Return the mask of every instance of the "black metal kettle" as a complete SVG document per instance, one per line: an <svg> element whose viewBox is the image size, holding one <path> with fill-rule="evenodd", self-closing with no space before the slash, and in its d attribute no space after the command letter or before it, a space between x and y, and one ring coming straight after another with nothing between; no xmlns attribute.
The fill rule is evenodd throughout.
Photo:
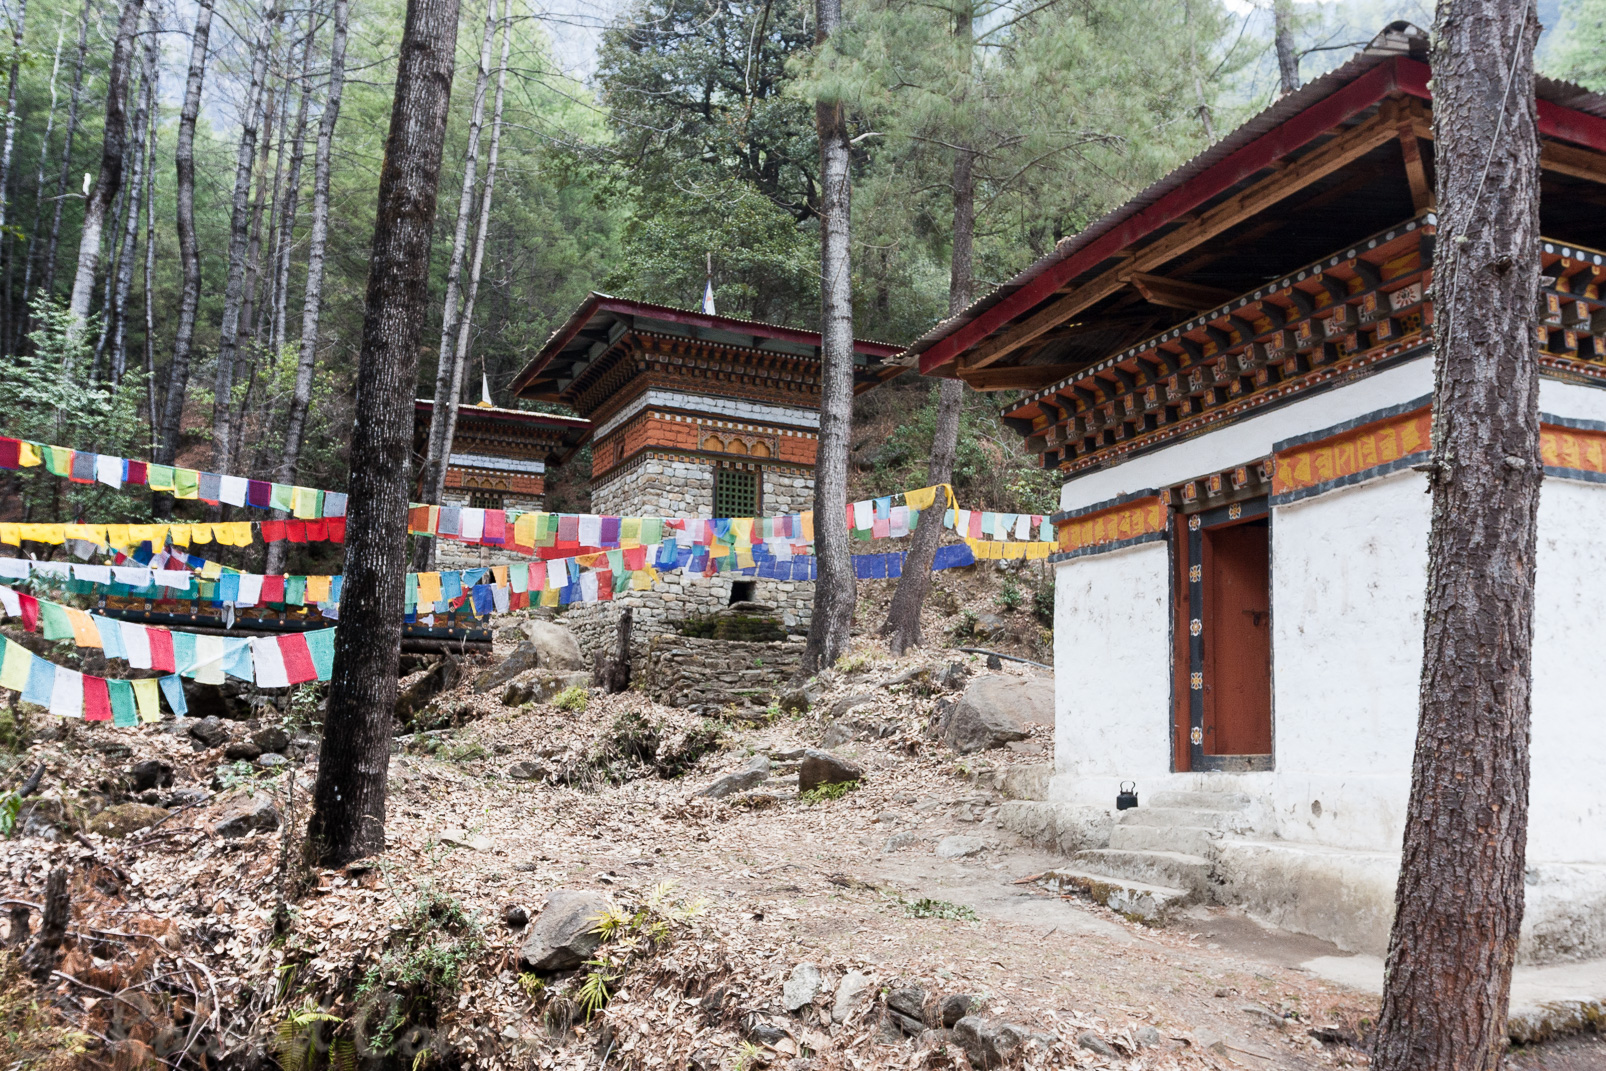
<svg viewBox="0 0 1606 1071"><path fill-rule="evenodd" d="M1135 782L1121 782L1116 798L1116 808L1119 811L1138 807L1138 799Z"/></svg>

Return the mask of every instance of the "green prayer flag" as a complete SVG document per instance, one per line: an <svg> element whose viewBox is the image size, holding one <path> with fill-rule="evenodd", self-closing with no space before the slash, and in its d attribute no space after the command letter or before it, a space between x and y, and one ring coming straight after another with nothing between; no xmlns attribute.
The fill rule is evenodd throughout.
<svg viewBox="0 0 1606 1071"><path fill-rule="evenodd" d="M308 632L304 634L318 680L327 681L331 679L334 654L335 629L329 628Z"/></svg>
<svg viewBox="0 0 1606 1071"><path fill-rule="evenodd" d="M416 573L409 572L406 576L405 586L404 605L408 606L412 606L417 603L418 595L418 582Z"/></svg>
<svg viewBox="0 0 1606 1071"><path fill-rule="evenodd" d="M63 606L41 600L39 604L39 626L44 639L51 640L74 639L74 631Z"/></svg>
<svg viewBox="0 0 1606 1071"><path fill-rule="evenodd" d="M644 545L654 545L662 542L662 519L655 517L641 518L639 542Z"/></svg>
<svg viewBox="0 0 1606 1071"><path fill-rule="evenodd" d="M196 470L176 467L173 471L174 497L178 499L197 499L199 495L199 474Z"/></svg>
<svg viewBox="0 0 1606 1071"><path fill-rule="evenodd" d="M114 725L118 727L137 727L138 719L133 684L126 680L109 679L107 682Z"/></svg>
<svg viewBox="0 0 1606 1071"><path fill-rule="evenodd" d="M147 468L147 479L148 487L154 491L166 491L171 492L174 488L174 470L173 466L150 464Z"/></svg>
<svg viewBox="0 0 1606 1071"><path fill-rule="evenodd" d="M285 583L285 603L295 605L305 605L304 597L306 586L306 576L288 576Z"/></svg>
<svg viewBox="0 0 1606 1071"><path fill-rule="evenodd" d="M275 483L271 487L270 505L275 509L290 511L293 505L293 486Z"/></svg>
<svg viewBox="0 0 1606 1071"><path fill-rule="evenodd" d="M613 590L616 595L629 591L634 577L634 572L621 570L613 573Z"/></svg>
<svg viewBox="0 0 1606 1071"><path fill-rule="evenodd" d="M43 459L48 472L56 476L67 477L71 475L72 463L75 451L70 448L55 446L46 446L43 451Z"/></svg>

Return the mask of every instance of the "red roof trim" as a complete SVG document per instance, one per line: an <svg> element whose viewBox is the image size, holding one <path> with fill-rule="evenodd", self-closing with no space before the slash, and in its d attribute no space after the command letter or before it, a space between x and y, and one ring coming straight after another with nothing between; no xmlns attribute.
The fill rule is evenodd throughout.
<svg viewBox="0 0 1606 1071"><path fill-rule="evenodd" d="M1397 69L1405 61L1397 58L1382 63L1148 206L1074 255L1055 264L977 318L936 343L920 355L920 373L930 374L1022 313L1050 297L1063 284L1212 197L1228 189L1372 105L1398 87Z"/></svg>
<svg viewBox="0 0 1606 1071"><path fill-rule="evenodd" d="M1606 119L1542 98L1536 101L1540 135L1574 143L1596 151L1606 152ZM1422 62L1402 59L1397 62L1399 66L1399 88L1421 99L1431 101L1431 93L1428 85L1431 74L1429 66Z"/></svg>
<svg viewBox="0 0 1606 1071"><path fill-rule="evenodd" d="M585 418L494 407L485 407L470 403L459 403L458 410L460 415L476 415L527 423L542 424L566 428L584 429L591 427L591 421ZM433 414L434 404L431 399L415 399L415 411Z"/></svg>

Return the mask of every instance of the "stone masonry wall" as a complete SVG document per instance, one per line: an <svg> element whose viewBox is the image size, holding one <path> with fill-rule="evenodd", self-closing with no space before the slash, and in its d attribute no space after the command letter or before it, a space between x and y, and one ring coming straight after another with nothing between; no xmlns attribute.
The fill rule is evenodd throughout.
<svg viewBox="0 0 1606 1071"><path fill-rule="evenodd" d="M812 582L781 581L725 574L708 577L675 572L662 574L651 590L625 593L611 601L574 605L560 618L577 636L582 649L593 661L598 652L612 653L619 610L627 606L633 607L632 660L639 673L646 660L648 642L655 636L674 632L685 619L710 614L732 603L733 583L751 583L750 600L775 607L785 626L795 633L806 632L811 617L814 595ZM647 460L592 488L592 510L598 514L631 516L704 517L713 515L713 464L678 460ZM766 469L762 473L762 512L767 515L812 510L813 475L796 470Z"/></svg>
<svg viewBox="0 0 1606 1071"><path fill-rule="evenodd" d="M524 559L501 547L469 544L449 539L439 539L435 554L435 569L447 571L506 563ZM541 510L543 497L503 494L504 510L525 512ZM469 494L465 491L448 490L442 495L442 505L461 507L469 506Z"/></svg>
<svg viewBox="0 0 1606 1071"><path fill-rule="evenodd" d="M764 709L782 689L800 664L804 643L789 641L770 643L688 638L662 634L652 639L647 659L646 678L647 693L659 703L714 714L732 705L744 709Z"/></svg>

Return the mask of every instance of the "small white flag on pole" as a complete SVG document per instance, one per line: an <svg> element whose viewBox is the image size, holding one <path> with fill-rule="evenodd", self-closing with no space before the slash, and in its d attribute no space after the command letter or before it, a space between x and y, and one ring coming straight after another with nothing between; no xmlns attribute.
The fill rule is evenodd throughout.
<svg viewBox="0 0 1606 1071"><path fill-rule="evenodd" d="M711 252L707 256L707 272L703 302L703 311L709 315L717 315L715 308L714 294L712 283Z"/></svg>

